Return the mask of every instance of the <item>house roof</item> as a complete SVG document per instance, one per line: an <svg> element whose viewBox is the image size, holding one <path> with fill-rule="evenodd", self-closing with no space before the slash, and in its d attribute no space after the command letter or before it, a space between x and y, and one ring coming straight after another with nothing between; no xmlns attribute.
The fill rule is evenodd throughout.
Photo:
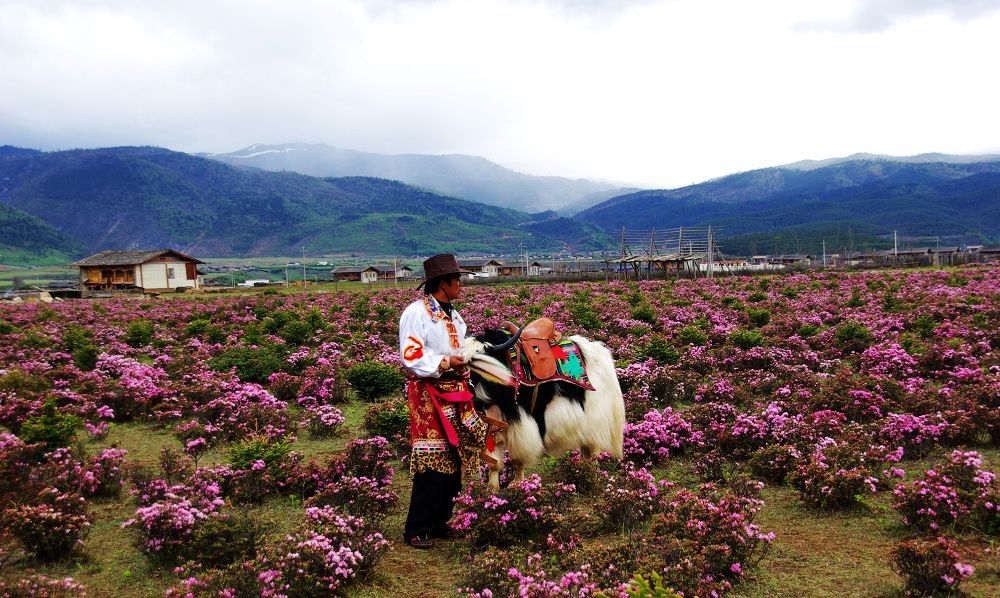
<svg viewBox="0 0 1000 598"><path fill-rule="evenodd" d="M492 264L493 265L502 266L503 264L497 260L489 259L483 259L479 260L458 260L459 267L481 267Z"/></svg>
<svg viewBox="0 0 1000 598"><path fill-rule="evenodd" d="M368 270L371 267L365 266L342 266L335 268L332 272L335 274L359 274L364 271Z"/></svg>
<svg viewBox="0 0 1000 598"><path fill-rule="evenodd" d="M200 264L204 262L174 250L165 249L157 250L124 251L112 250L107 250L80 260L71 264L79 267L98 266L125 266L142 264L165 255L171 255Z"/></svg>

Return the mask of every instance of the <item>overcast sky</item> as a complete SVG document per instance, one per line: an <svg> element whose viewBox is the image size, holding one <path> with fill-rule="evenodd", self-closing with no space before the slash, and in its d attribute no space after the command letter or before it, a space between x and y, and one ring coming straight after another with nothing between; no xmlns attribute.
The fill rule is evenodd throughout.
<svg viewBox="0 0 1000 598"><path fill-rule="evenodd" d="M183 151L229 152L254 143L315 142L378 153L474 153L524 172L605 179L648 186L678 186L742 170L862 151L903 155L934 151L965 154L1000 150L1000 76L1000 0L441 0L146 0L0 0L0 143L48 150L116 145L156 145Z"/></svg>

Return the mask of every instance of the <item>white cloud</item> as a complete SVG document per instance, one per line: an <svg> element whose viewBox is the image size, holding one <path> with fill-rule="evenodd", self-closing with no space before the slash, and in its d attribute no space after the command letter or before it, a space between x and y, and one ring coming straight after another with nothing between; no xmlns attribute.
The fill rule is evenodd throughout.
<svg viewBox="0 0 1000 598"><path fill-rule="evenodd" d="M1000 88L990 65L1000 49L1000 16L973 3L954 3L946 14L930 10L892 11L894 26L859 35L857 29L803 28L802 23L846 23L875 4L829 6L785 0L756 3L715 0L632 1L513 0L243 1L6 1L0 5L0 68L5 88L0 97L0 142L47 149L125 144L155 144L186 151L228 151L254 143L319 142L368 151L478 154L525 171L673 186L759 166L866 151L905 154L933 151L961 152L996 146L1000 125L993 115Z"/></svg>

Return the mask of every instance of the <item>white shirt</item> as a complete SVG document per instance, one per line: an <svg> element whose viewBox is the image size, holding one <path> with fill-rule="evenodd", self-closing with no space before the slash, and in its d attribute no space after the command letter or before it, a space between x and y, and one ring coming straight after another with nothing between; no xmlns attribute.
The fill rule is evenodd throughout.
<svg viewBox="0 0 1000 598"><path fill-rule="evenodd" d="M436 299L427 294L425 298L413 302L402 313L399 326L400 356L404 367L418 377L439 378L442 373L440 366L446 357L458 355L467 330L466 324L457 310L453 308L451 318L447 316ZM449 322L454 326L454 340L449 332L448 326ZM458 347L453 347L453 340L457 343Z"/></svg>

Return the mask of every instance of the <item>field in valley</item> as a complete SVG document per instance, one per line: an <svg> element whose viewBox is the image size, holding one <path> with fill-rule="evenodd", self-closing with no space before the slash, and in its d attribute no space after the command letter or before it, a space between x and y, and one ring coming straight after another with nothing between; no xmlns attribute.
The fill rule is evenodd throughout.
<svg viewBox="0 0 1000 598"><path fill-rule="evenodd" d="M477 483L461 499L453 522L464 538L438 542L431 551L416 551L400 542L409 490L405 444L408 427L396 342L398 314L416 295L414 289L350 289L242 295L72 301L53 304L0 305L0 587L16 595L79 595L153 596L162 594L303 596L330 593L358 596L623 595L657 574L661 584L690 596L900 596L910 590L989 597L1000 590L1000 409L1000 268L985 266L949 270L832 272L749 278L471 287L459 307L472 333L548 315L565 331L605 342L615 357L627 410L625 461L584 461L572 454L547 459L530 472L541 477L491 496Z"/></svg>

